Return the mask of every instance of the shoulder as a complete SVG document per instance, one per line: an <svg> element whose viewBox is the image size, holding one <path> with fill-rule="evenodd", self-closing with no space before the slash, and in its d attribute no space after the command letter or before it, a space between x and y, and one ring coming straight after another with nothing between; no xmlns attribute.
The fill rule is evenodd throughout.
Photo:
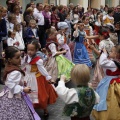
<svg viewBox="0 0 120 120"><path fill-rule="evenodd" d="M18 77L22 76L21 72L16 70L15 70L11 72L6 76L10 77L14 77L12 78L17 77Z"/></svg>

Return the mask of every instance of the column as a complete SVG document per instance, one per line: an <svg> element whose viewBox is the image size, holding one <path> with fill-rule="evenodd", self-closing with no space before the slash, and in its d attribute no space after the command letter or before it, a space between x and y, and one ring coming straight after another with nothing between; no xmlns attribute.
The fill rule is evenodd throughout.
<svg viewBox="0 0 120 120"><path fill-rule="evenodd" d="M66 5L67 7L68 3L68 0L60 0L60 5Z"/></svg>
<svg viewBox="0 0 120 120"><path fill-rule="evenodd" d="M84 8L86 13L88 5L88 0L80 0L80 6L81 4Z"/></svg>
<svg viewBox="0 0 120 120"><path fill-rule="evenodd" d="M120 0L112 0L112 6L110 7L117 7L115 6L119 5Z"/></svg>
<svg viewBox="0 0 120 120"><path fill-rule="evenodd" d="M91 8L98 8L99 9L101 4L101 0L91 0Z"/></svg>

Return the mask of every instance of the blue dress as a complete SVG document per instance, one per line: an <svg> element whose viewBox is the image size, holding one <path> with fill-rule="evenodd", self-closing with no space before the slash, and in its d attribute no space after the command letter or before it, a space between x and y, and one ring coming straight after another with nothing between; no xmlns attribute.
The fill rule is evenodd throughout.
<svg viewBox="0 0 120 120"><path fill-rule="evenodd" d="M73 62L76 64L85 64L89 67L93 66L92 65L92 64L89 57L87 50L84 44L84 42L85 32L83 31L79 31L79 35L77 39L76 37L74 50L73 57Z"/></svg>

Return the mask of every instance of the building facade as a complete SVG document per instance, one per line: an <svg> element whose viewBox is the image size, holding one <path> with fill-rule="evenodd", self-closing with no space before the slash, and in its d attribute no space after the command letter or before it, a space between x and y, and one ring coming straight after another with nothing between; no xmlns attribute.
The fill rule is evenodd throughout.
<svg viewBox="0 0 120 120"><path fill-rule="evenodd" d="M36 3L40 2L44 4L47 3L52 4L52 3L56 5L68 5L70 3L74 3L74 5L80 4L81 5L85 8L85 12L86 11L88 6L89 6L93 8L98 8L99 10L100 6L101 5L105 6L106 4L111 7L115 7L120 4L120 0L20 0L21 6L23 7L23 11L24 11L26 6L30 1L34 1ZM2 6L6 6L6 0L1 0L1 3L0 3Z"/></svg>

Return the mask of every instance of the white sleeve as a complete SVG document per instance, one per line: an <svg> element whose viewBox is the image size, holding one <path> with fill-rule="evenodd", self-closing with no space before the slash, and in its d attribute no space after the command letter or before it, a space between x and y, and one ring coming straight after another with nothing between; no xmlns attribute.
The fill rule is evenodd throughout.
<svg viewBox="0 0 120 120"><path fill-rule="evenodd" d="M78 37L79 35L79 31L77 30L76 29L73 33L74 38L75 37Z"/></svg>
<svg viewBox="0 0 120 120"><path fill-rule="evenodd" d="M117 68L114 62L111 60L107 58L107 53L102 53L100 57L99 64L103 67L105 68L113 71L113 69L116 70Z"/></svg>
<svg viewBox="0 0 120 120"><path fill-rule="evenodd" d="M63 45L64 43L64 36L60 34L57 35L57 40L60 45Z"/></svg>
<svg viewBox="0 0 120 120"><path fill-rule="evenodd" d="M107 16L105 16L107 15L103 16L103 20L105 20Z"/></svg>
<svg viewBox="0 0 120 120"><path fill-rule="evenodd" d="M52 43L48 46L51 52L52 52L52 56L55 56L57 52L56 47L57 46L53 43Z"/></svg>
<svg viewBox="0 0 120 120"><path fill-rule="evenodd" d="M38 69L42 75L46 77L46 80L50 80L52 78L48 73L43 65L43 61L44 60L40 59L36 62Z"/></svg>
<svg viewBox="0 0 120 120"><path fill-rule="evenodd" d="M14 71L10 73L7 75L7 76L5 84L12 92L13 94L17 94L23 91L23 86L20 86L19 84L21 80L22 76L22 74L18 71Z"/></svg>
<svg viewBox="0 0 120 120"><path fill-rule="evenodd" d="M103 48L105 48L104 42L101 41L99 44L99 51L103 50Z"/></svg>
<svg viewBox="0 0 120 120"><path fill-rule="evenodd" d="M7 45L9 46L13 46L13 40L10 38L8 38L7 41Z"/></svg>
<svg viewBox="0 0 120 120"><path fill-rule="evenodd" d="M95 104L98 104L100 101L100 97L97 92L94 91L95 97Z"/></svg>
<svg viewBox="0 0 120 120"><path fill-rule="evenodd" d="M73 88L70 89L65 87L65 85L64 81L59 81L58 86L55 88L58 95L66 104L70 104L76 102L80 101L79 100L78 96L77 91Z"/></svg>

